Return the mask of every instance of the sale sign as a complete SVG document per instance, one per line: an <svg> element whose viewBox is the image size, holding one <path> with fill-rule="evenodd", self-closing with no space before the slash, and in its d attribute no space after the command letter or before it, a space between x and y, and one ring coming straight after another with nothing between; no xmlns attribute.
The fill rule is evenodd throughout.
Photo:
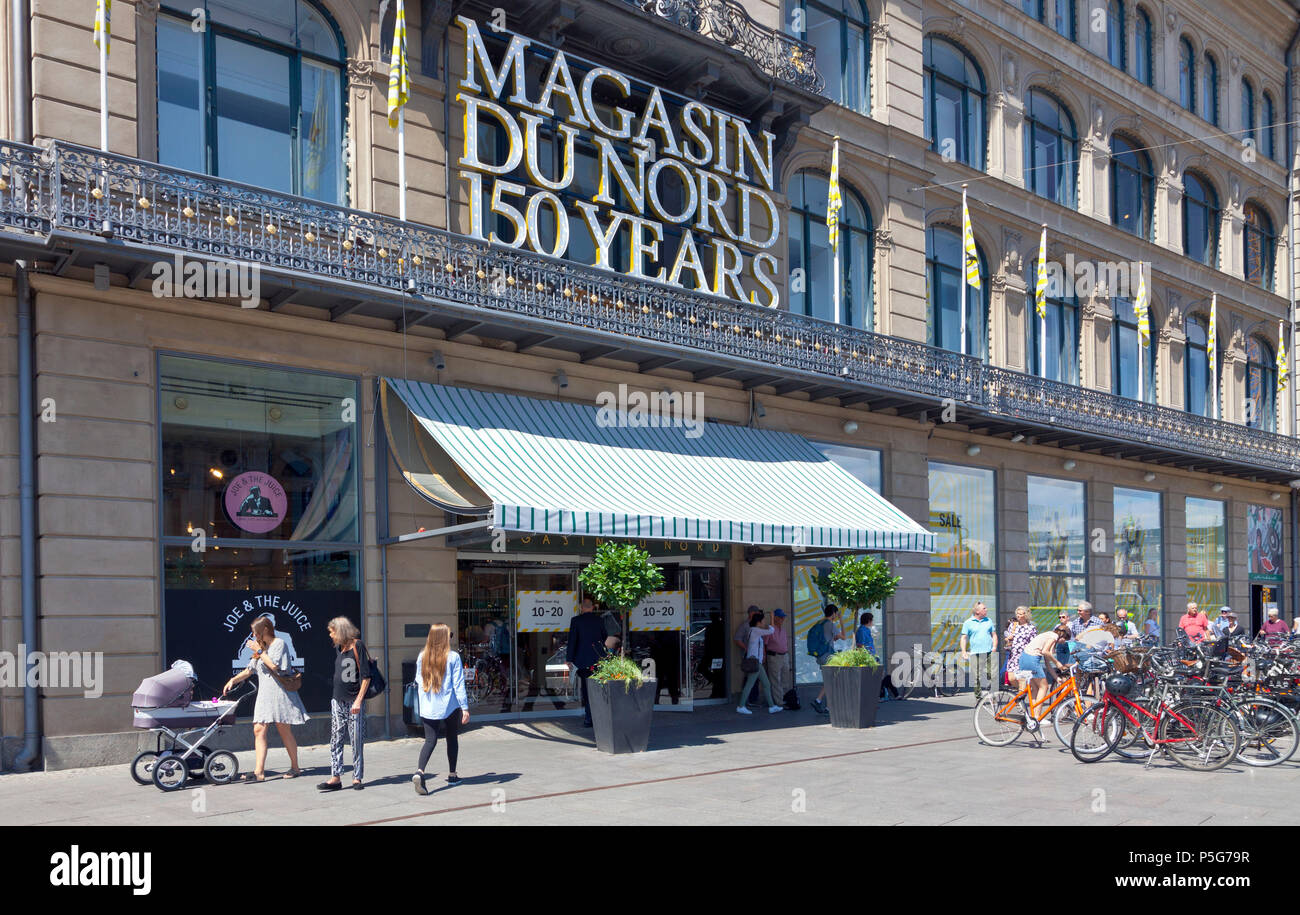
<svg viewBox="0 0 1300 915"><path fill-rule="evenodd" d="M577 597L577 590L519 590L517 594L517 624L516 628L518 632L548 632L567 631L576 609Z"/></svg>
<svg viewBox="0 0 1300 915"><path fill-rule="evenodd" d="M685 628L688 607L686 590L655 591L634 608L629 615L628 631L657 631L680 630Z"/></svg>

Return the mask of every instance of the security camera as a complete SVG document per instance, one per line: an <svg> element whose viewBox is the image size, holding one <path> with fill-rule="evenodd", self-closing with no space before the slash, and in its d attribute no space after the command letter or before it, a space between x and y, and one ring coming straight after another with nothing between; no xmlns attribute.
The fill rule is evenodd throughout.
<svg viewBox="0 0 1300 915"><path fill-rule="evenodd" d="M445 356L441 351L437 351L430 357L430 361L438 372L446 369Z"/></svg>

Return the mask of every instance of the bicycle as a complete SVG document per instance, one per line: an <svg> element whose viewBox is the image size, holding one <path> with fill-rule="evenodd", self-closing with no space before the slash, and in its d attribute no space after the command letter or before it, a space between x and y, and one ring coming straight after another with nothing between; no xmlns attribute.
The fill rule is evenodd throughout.
<svg viewBox="0 0 1300 915"><path fill-rule="evenodd" d="M1071 752L1080 762L1091 763L1106 758L1127 737L1132 742L1140 738L1148 748L1146 766L1150 764L1157 751L1162 751L1180 765L1196 771L1216 771L1236 758L1241 749L1241 734L1233 716L1211 702L1175 696L1173 705L1169 700L1174 681L1183 674L1179 670L1161 667L1152 660L1158 687L1148 696L1136 701L1127 695L1138 685L1134 677L1124 674L1109 678L1101 700L1082 714L1074 725L1070 741Z"/></svg>
<svg viewBox="0 0 1300 915"><path fill-rule="evenodd" d="M1069 674L1037 702L1032 701L1028 680L1022 684L1019 691L1013 695L1010 690L1000 689L984 697L974 710L974 726L979 740L991 746L1008 746L1027 729L1041 745L1041 727L1037 724L1051 716L1054 733L1063 746L1069 743L1065 735L1073 728L1073 722L1085 712L1078 680L1078 664L1070 664ZM1027 725L1030 719L1037 722L1032 729Z"/></svg>

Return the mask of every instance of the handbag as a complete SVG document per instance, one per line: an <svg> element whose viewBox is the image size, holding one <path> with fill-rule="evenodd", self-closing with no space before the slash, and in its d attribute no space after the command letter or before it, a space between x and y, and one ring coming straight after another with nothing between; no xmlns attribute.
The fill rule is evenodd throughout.
<svg viewBox="0 0 1300 915"><path fill-rule="evenodd" d="M379 669L377 663L373 658L368 656L368 671L365 678L370 681L364 699L374 698L383 693L386 688L386 681ZM357 668L360 669L359 657L354 643L352 651L357 662Z"/></svg>
<svg viewBox="0 0 1300 915"><path fill-rule="evenodd" d="M419 689L415 680L406 685L404 692L403 703L404 708L412 709L413 713L418 713L418 703Z"/></svg>
<svg viewBox="0 0 1300 915"><path fill-rule="evenodd" d="M741 666L741 671L746 674L752 674L757 672L759 668L759 663L756 657L747 656L743 660Z"/></svg>
<svg viewBox="0 0 1300 915"><path fill-rule="evenodd" d="M299 690L302 684L303 678L303 674L299 671L294 671L291 667L289 673L283 674L267 665L263 662L267 670L270 671L275 680L282 688L288 692L295 692Z"/></svg>

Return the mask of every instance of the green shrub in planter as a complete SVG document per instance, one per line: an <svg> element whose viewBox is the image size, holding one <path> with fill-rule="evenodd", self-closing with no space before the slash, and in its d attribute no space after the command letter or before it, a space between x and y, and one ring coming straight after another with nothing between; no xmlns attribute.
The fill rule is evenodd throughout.
<svg viewBox="0 0 1300 915"><path fill-rule="evenodd" d="M833 727L864 728L874 725L884 673L883 665L867 649L855 647L832 656L822 668L823 681L826 688L826 703ZM869 556L843 556L836 560L829 571L827 584L822 590L829 600L851 612L853 626L857 623L858 613L865 608L878 605L895 593L901 578L891 575L887 561Z"/></svg>

